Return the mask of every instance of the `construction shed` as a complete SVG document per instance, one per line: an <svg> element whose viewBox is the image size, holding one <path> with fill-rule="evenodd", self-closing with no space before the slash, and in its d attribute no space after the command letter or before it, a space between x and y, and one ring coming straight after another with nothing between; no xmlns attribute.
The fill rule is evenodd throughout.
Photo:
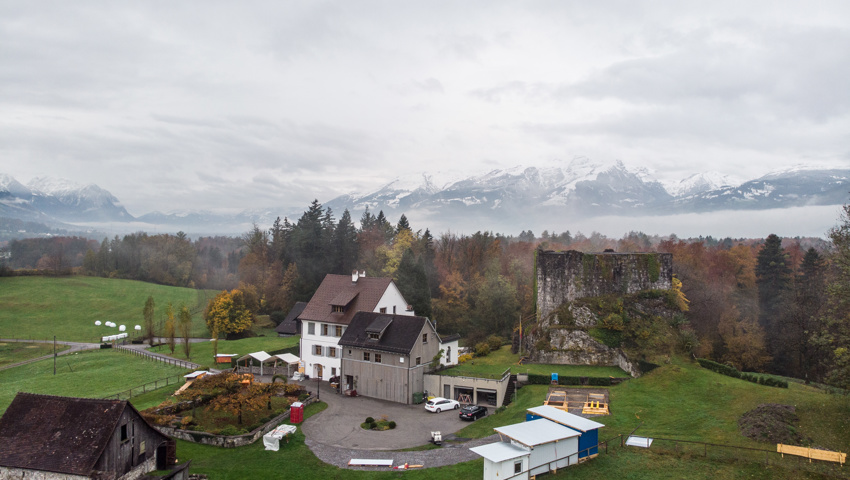
<svg viewBox="0 0 850 480"><path fill-rule="evenodd" d="M507 442L497 442L476 447L470 448L470 450L484 458L484 467L483 480L496 480L509 478L512 480L529 480L530 450Z"/></svg>
<svg viewBox="0 0 850 480"><path fill-rule="evenodd" d="M529 450L529 465L528 472L531 476L551 472L556 473L558 468L566 467L578 463L578 438L580 434L576 431L560 424L542 418L538 420L500 427L494 429L503 439L507 439L512 445Z"/></svg>
<svg viewBox="0 0 850 480"><path fill-rule="evenodd" d="M578 446L578 458L582 460L595 457L598 453L598 429L604 427L604 425L594 421L565 411L548 405L527 409L526 422L542 419L545 419L558 424L569 428L579 433Z"/></svg>

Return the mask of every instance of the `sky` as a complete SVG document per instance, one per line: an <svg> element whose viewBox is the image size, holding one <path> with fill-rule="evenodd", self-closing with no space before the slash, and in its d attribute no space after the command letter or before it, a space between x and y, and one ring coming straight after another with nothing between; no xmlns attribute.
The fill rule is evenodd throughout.
<svg viewBox="0 0 850 480"><path fill-rule="evenodd" d="M152 211L201 210L232 212L265 207L305 209L314 198L324 203L343 193L371 191L401 175L449 170L479 174L499 167L554 165L579 157L648 168L661 181L712 170L745 180L797 164L850 167L850 1L719 1L705 2L657 1L367 1L301 2L148 1L142 2L0 0L0 170L25 184L35 177L60 177L110 190L135 217Z"/></svg>

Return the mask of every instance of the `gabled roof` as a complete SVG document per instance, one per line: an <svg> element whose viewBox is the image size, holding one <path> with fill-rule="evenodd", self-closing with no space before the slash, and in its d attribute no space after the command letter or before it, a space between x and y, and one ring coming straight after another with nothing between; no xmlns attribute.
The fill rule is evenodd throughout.
<svg viewBox="0 0 850 480"><path fill-rule="evenodd" d="M87 476L91 473L104 451L126 408L131 408L141 417L127 401L75 398L22 393L18 393L0 420L0 466Z"/></svg>
<svg viewBox="0 0 850 480"><path fill-rule="evenodd" d="M521 448L513 444L505 442L497 442L468 449L471 451L495 463L503 462L503 461L522 457L530 455L530 451Z"/></svg>
<svg viewBox="0 0 850 480"><path fill-rule="evenodd" d="M292 308L285 319L276 327L276 332L283 334L294 335L298 333L297 324L296 320L306 307L307 303L305 302L297 302Z"/></svg>
<svg viewBox="0 0 850 480"><path fill-rule="evenodd" d="M550 405L544 405L527 409L527 411L530 413L582 432L593 430L604 427L605 425L594 421L565 411L554 407Z"/></svg>
<svg viewBox="0 0 850 480"><path fill-rule="evenodd" d="M392 278L372 277L359 277L355 283L350 275L327 274L319 287L298 318L302 321L314 321L344 324L349 324L354 315L360 311L373 312L392 281ZM331 308L335 305L339 305L348 298L344 313L334 313Z"/></svg>
<svg viewBox="0 0 850 480"><path fill-rule="evenodd" d="M399 315L393 315L371 312L358 312L352 319L339 341L339 346L348 346L373 350L407 354L411 351L419 339L419 335L428 320L426 317ZM368 331L372 325L382 325L387 323L379 340L373 340L369 338Z"/></svg>
<svg viewBox="0 0 850 480"><path fill-rule="evenodd" d="M493 428L496 432L530 448L534 448L536 446L559 441L580 436L579 432L567 427L543 418L542 419L499 427Z"/></svg>
<svg viewBox="0 0 850 480"><path fill-rule="evenodd" d="M446 335L442 335L439 337L441 343L447 343L461 339L461 335L456 333L457 334Z"/></svg>

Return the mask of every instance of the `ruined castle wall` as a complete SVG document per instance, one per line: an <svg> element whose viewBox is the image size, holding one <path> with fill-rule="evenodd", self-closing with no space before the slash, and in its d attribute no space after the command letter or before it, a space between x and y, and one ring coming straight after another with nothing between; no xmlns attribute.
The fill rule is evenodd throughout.
<svg viewBox="0 0 850 480"><path fill-rule="evenodd" d="M628 294L650 289L670 289L672 285L672 272L673 262L672 253L605 253L587 254L571 250L566 252L540 251L537 256L537 310L541 319L545 319L563 303L585 297L592 297L611 294Z"/></svg>

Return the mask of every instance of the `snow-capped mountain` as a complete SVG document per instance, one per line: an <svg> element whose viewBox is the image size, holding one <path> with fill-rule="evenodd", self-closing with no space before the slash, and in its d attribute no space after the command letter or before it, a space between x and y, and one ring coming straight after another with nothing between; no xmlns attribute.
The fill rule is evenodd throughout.
<svg viewBox="0 0 850 480"><path fill-rule="evenodd" d="M605 215L634 216L661 215L732 210L754 210L844 204L850 199L850 169L820 168L792 168L744 182L714 171L696 174L680 181L661 183L646 169L628 167L621 162L601 163L581 157L540 167L520 166L471 175L462 175L455 172L423 173L395 178L371 192L342 195L323 204L332 209L337 219L346 208L356 220L366 208L375 213L382 209L388 218L396 218L403 213L421 225L438 224L445 228L487 228L507 232L520 231L528 225L549 225ZM260 206L234 214L210 212L154 212L135 218L129 215L115 196L95 185L80 185L57 179L38 178L24 185L8 175L0 174L0 217L58 223L98 223L125 224L130 232L150 227L159 231L178 230L208 234L239 234L249 230L253 223L266 229L278 217L296 221L303 209L294 211Z"/></svg>
<svg viewBox="0 0 850 480"><path fill-rule="evenodd" d="M0 180L0 215L27 220L66 222L77 222L130 221L135 220L111 193L93 184L81 185L65 180L46 177L33 179L26 187L9 175L1 175Z"/></svg>

